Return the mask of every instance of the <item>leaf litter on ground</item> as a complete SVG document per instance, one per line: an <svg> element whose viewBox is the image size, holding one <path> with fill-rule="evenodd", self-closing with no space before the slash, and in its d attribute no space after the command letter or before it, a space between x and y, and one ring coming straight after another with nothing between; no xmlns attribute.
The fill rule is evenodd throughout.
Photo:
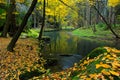
<svg viewBox="0 0 120 80"><path fill-rule="evenodd" d="M20 79L20 75L26 73L24 72L29 72L37 70L44 73L45 71L44 66L43 68L45 61L42 57L40 58L38 54L39 53L38 42L37 40L28 38L29 39L19 39L16 44L14 50L14 52L10 52L6 50L6 48L11 39L12 38L0 38L0 80L18 80ZM39 60L39 64L38 62Z"/></svg>

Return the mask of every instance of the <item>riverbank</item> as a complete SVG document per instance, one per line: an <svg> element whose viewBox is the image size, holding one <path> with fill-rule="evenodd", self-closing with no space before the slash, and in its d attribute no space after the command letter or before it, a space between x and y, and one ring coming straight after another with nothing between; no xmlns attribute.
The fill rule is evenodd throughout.
<svg viewBox="0 0 120 80"><path fill-rule="evenodd" d="M38 56L39 51L38 42L37 40L29 38L23 39L19 39L16 44L14 50L14 52L10 52L6 50L6 48L11 39L12 38L0 38L0 80L27 80L32 77L41 75L45 70L43 66L45 62L43 58Z"/></svg>
<svg viewBox="0 0 120 80"><path fill-rule="evenodd" d="M74 64L74 66L63 71L52 73L51 73L50 69L46 70L45 71L44 65L45 61L41 56L41 59L38 55L39 51L38 53L39 46L38 48L38 41L34 39L29 38L23 39L19 39L14 49L14 52L8 52L6 49L7 46L11 38L0 38L0 66L0 79L4 80L5 79L11 80L10 79L15 80L13 79L20 80L41 80L50 80L52 79L63 80L61 79L70 80L89 79L87 80L96 79L111 79L116 80L120 79L120 50L118 50L114 48L106 47L98 48L92 51L88 56L84 58L79 62Z"/></svg>
<svg viewBox="0 0 120 80"><path fill-rule="evenodd" d="M75 62L74 67L69 68L63 71L50 74L51 73L44 74L43 78L41 79L41 77L37 77L34 79L33 80L39 79L43 80L54 80L52 79L59 80L119 80L120 78L120 50L114 49L116 48L104 47L100 47L102 48L98 48L94 50L86 57L82 59L79 63L76 63Z"/></svg>
<svg viewBox="0 0 120 80"><path fill-rule="evenodd" d="M99 38L109 40L115 39L115 37L109 29L107 30L103 29L105 28L96 27L96 31L94 32L92 28L88 27L90 28L79 28L72 31L72 34L77 36L80 37L92 38L101 39ZM114 30L120 37L120 33L119 35L120 32L120 29L119 28L115 28Z"/></svg>

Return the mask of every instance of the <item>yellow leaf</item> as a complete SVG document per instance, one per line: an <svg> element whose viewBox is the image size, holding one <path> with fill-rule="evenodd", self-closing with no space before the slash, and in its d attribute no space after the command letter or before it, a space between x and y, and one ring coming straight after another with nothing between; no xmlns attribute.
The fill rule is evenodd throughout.
<svg viewBox="0 0 120 80"><path fill-rule="evenodd" d="M115 79L111 76L109 76L109 78L110 80L114 80Z"/></svg>
<svg viewBox="0 0 120 80"><path fill-rule="evenodd" d="M88 75L91 77L89 78L94 78L98 75L96 73Z"/></svg>
<svg viewBox="0 0 120 80"><path fill-rule="evenodd" d="M74 63L74 66L78 66L78 64L76 63Z"/></svg>
<svg viewBox="0 0 120 80"><path fill-rule="evenodd" d="M107 47L103 47L108 51L106 52L110 52L111 50L111 48Z"/></svg>
<svg viewBox="0 0 120 80"><path fill-rule="evenodd" d="M84 64L88 64L88 61L84 60Z"/></svg>
<svg viewBox="0 0 120 80"><path fill-rule="evenodd" d="M89 60L89 57L87 57L87 60Z"/></svg>
<svg viewBox="0 0 120 80"><path fill-rule="evenodd" d="M120 53L120 50L114 49L110 50L115 53Z"/></svg>
<svg viewBox="0 0 120 80"><path fill-rule="evenodd" d="M109 57L108 59L112 60L116 59L114 57Z"/></svg>
<svg viewBox="0 0 120 80"><path fill-rule="evenodd" d="M30 72L30 68L27 68L27 71Z"/></svg>
<svg viewBox="0 0 120 80"><path fill-rule="evenodd" d="M93 80L91 78L87 78L84 80Z"/></svg>
<svg viewBox="0 0 120 80"><path fill-rule="evenodd" d="M118 55L112 54L112 55L115 59L117 56Z"/></svg>
<svg viewBox="0 0 120 80"><path fill-rule="evenodd" d="M107 64L102 64L102 67L106 68L110 68L111 66Z"/></svg>
<svg viewBox="0 0 120 80"><path fill-rule="evenodd" d="M73 67L73 71L77 70L77 68Z"/></svg>
<svg viewBox="0 0 120 80"><path fill-rule="evenodd" d="M118 61L115 61L111 63L113 68L115 69L119 67L120 67L120 65Z"/></svg>
<svg viewBox="0 0 120 80"><path fill-rule="evenodd" d="M100 67L106 68L110 68L111 66L107 64L96 64L96 69L98 69Z"/></svg>
<svg viewBox="0 0 120 80"><path fill-rule="evenodd" d="M85 76L80 76L81 79L85 79L87 77Z"/></svg>
<svg viewBox="0 0 120 80"><path fill-rule="evenodd" d="M120 76L119 73L118 73L114 71L110 71L111 74L116 76Z"/></svg>
<svg viewBox="0 0 120 80"><path fill-rule="evenodd" d="M101 72L105 75L110 75L109 71L108 73L104 68Z"/></svg>
<svg viewBox="0 0 120 80"><path fill-rule="evenodd" d="M96 64L96 69L97 69L102 66L100 64Z"/></svg>
<svg viewBox="0 0 120 80"><path fill-rule="evenodd" d="M106 58L107 57L103 57L102 60L105 60Z"/></svg>

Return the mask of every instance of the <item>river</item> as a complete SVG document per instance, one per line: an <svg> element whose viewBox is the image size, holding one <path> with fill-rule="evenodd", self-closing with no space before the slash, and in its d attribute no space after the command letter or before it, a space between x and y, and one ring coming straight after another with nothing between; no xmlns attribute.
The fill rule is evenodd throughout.
<svg viewBox="0 0 120 80"><path fill-rule="evenodd" d="M98 47L107 46L112 47L116 47L114 48L120 49L120 43L118 43L114 40L104 40L100 39L100 40L93 37L89 38L81 37L76 36L71 34L71 32L65 31L55 31L53 32L44 32L44 36L49 36L51 38L50 43L46 44L42 49L41 52L44 53L44 54L46 58L50 58L52 55L52 59L54 57L58 59L58 63L61 67L63 70L68 68L72 66L73 66L74 63L79 61L80 60L84 57L94 49Z"/></svg>

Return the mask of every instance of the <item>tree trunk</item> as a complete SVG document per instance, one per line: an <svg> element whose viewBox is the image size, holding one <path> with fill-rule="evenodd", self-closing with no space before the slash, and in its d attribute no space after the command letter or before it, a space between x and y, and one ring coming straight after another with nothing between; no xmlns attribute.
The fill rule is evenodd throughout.
<svg viewBox="0 0 120 80"><path fill-rule="evenodd" d="M34 9L33 20L34 20L33 23L34 21L33 27L36 28L37 26L37 19L36 21L37 18L36 13L36 9Z"/></svg>
<svg viewBox="0 0 120 80"><path fill-rule="evenodd" d="M10 28L8 27L11 27L11 31L10 32L14 34L15 29L14 31L15 28L13 27L17 27L16 26L15 13L14 15L16 5L15 4L15 0L11 0L10 3L10 5L7 11L6 17L6 21L3 31L1 35L3 37L7 37L7 33Z"/></svg>
<svg viewBox="0 0 120 80"><path fill-rule="evenodd" d="M98 13L107 26L116 38L120 38L113 30L111 24L110 26L110 22L109 24L99 11L94 5L94 8Z"/></svg>
<svg viewBox="0 0 120 80"><path fill-rule="evenodd" d="M0 8L7 10L7 8L6 4L2 3L0 3Z"/></svg>
<svg viewBox="0 0 120 80"><path fill-rule="evenodd" d="M36 3L37 5L37 0L33 0L31 5L28 11L24 17L22 22L18 30L14 36L13 37L13 38L7 47L8 52L9 51L13 51L13 49L15 45L15 44L17 41L20 35L27 23L29 17L33 11L35 7Z"/></svg>
<svg viewBox="0 0 120 80"><path fill-rule="evenodd" d="M40 40L42 37L43 30L45 23L45 7L46 5L45 0L44 0L43 5L43 16L42 23L39 35L38 39Z"/></svg>
<svg viewBox="0 0 120 80"><path fill-rule="evenodd" d="M9 10L8 8L8 13L6 15L6 21L2 32L1 37L7 37L7 33L9 28L9 21L10 17Z"/></svg>
<svg viewBox="0 0 120 80"><path fill-rule="evenodd" d="M9 34L12 38L14 34L15 34L16 30L16 18L15 14L16 10L16 6L15 2L16 4L15 0L11 0L12 5L11 6L12 13L11 14L11 19L9 24L10 30Z"/></svg>

